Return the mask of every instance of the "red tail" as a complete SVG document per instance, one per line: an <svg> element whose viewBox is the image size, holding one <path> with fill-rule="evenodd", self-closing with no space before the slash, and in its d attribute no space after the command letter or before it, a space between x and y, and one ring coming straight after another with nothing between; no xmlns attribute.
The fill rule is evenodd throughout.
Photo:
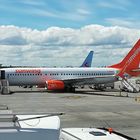
<svg viewBox="0 0 140 140"><path fill-rule="evenodd" d="M120 73L119 71L118 76L124 77L126 73L127 74L131 76L136 76L140 75L140 38L137 42L127 55L120 63L112 65L113 66L110 66L108 67L120 69Z"/></svg>

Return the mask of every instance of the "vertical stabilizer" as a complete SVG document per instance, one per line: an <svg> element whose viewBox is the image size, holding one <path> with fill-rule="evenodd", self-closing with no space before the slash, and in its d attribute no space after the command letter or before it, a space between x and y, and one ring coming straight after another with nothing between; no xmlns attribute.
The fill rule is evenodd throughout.
<svg viewBox="0 0 140 140"><path fill-rule="evenodd" d="M120 63L112 65L113 66L109 66L109 67L119 69L120 71L118 75L122 77L124 77L125 74L127 74L131 76L136 76L140 75L140 39L139 39L132 49L130 51L126 56Z"/></svg>
<svg viewBox="0 0 140 140"><path fill-rule="evenodd" d="M92 51L90 51L88 55L81 66L79 67L91 67L91 66L93 55L94 52Z"/></svg>

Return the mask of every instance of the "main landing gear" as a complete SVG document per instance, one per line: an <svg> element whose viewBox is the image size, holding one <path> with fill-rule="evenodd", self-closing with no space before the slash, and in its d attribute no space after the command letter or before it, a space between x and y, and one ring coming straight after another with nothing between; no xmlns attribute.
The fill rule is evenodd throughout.
<svg viewBox="0 0 140 140"><path fill-rule="evenodd" d="M66 86L68 87L65 87L64 91L68 92L72 92L75 93L75 87L71 86Z"/></svg>

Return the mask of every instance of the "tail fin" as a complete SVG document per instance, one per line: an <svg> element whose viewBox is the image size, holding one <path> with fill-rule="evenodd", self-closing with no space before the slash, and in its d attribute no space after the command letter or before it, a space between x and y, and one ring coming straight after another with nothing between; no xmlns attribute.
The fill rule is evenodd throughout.
<svg viewBox="0 0 140 140"><path fill-rule="evenodd" d="M128 75L132 76L136 76L140 75L140 39L139 39L132 49L130 51L126 56L120 63L112 65L113 66L109 66L109 67L119 69L120 71L118 74L118 76L123 77L127 74Z"/></svg>
<svg viewBox="0 0 140 140"><path fill-rule="evenodd" d="M88 55L81 66L79 67L91 67L91 66L93 55L94 52L92 51L90 51Z"/></svg>

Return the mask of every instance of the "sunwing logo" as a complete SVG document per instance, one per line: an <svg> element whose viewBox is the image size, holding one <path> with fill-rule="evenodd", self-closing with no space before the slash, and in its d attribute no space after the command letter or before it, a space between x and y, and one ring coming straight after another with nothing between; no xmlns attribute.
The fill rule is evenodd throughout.
<svg viewBox="0 0 140 140"><path fill-rule="evenodd" d="M129 59L127 62L129 64L133 61L136 56L140 53L140 46L135 52Z"/></svg>
<svg viewBox="0 0 140 140"><path fill-rule="evenodd" d="M19 69L15 71L17 72L15 73L27 73L40 74L42 72L40 71L42 70L38 69L29 70L31 69L22 70L24 69Z"/></svg>
<svg viewBox="0 0 140 140"><path fill-rule="evenodd" d="M134 53L135 54L131 54L133 55L128 59L128 62L127 60L122 70L119 74L122 75L120 74L124 74L124 73L129 66L131 66L131 63L133 67L133 64L132 63L137 56L138 54L139 56L140 51L140 47L137 49L136 50Z"/></svg>

